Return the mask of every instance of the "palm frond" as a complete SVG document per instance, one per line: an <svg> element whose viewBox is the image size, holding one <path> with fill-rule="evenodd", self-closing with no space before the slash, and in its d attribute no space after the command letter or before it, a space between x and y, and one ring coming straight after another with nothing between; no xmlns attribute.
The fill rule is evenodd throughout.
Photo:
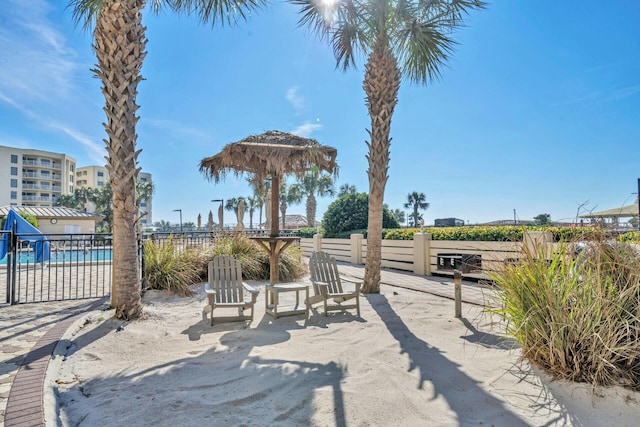
<svg viewBox="0 0 640 427"><path fill-rule="evenodd" d="M246 20L251 12L267 4L267 0L167 0L170 7L177 12L182 12L196 17L203 23L209 23L213 26L219 23L222 25L235 25L241 20Z"/></svg>
<svg viewBox="0 0 640 427"><path fill-rule="evenodd" d="M104 2L103 0L70 0L66 7L73 10L72 15L73 22L77 25L82 24L83 30L89 30L94 27L98 16Z"/></svg>

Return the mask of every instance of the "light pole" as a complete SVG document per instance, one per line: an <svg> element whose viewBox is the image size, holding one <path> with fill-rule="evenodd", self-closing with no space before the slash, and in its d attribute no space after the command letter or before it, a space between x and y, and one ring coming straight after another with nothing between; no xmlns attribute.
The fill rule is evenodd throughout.
<svg viewBox="0 0 640 427"><path fill-rule="evenodd" d="M179 212L180 214L180 231L182 234L183 230L182 215L182 209L175 209L174 212Z"/></svg>
<svg viewBox="0 0 640 427"><path fill-rule="evenodd" d="M224 203L224 199L212 199L211 202L220 202L221 204L218 213L220 225L220 229L222 232L223 228L223 213Z"/></svg>

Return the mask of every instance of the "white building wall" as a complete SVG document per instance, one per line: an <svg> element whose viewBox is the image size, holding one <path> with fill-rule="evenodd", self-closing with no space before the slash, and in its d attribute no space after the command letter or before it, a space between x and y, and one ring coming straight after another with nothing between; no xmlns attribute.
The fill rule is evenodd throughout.
<svg viewBox="0 0 640 427"><path fill-rule="evenodd" d="M5 146L0 146L0 205L15 205L49 207L53 206L58 196L71 193L74 187L74 176L76 162L74 158L65 154L33 149L23 149Z"/></svg>

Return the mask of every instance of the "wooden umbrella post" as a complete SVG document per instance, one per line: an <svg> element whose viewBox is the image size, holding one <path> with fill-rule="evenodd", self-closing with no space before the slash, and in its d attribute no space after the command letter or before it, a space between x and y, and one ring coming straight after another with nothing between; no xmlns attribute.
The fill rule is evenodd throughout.
<svg viewBox="0 0 640 427"><path fill-rule="evenodd" d="M270 236L275 237L279 236L279 198L280 176L276 173L272 173L271 176L271 207L270 205L271 213Z"/></svg>

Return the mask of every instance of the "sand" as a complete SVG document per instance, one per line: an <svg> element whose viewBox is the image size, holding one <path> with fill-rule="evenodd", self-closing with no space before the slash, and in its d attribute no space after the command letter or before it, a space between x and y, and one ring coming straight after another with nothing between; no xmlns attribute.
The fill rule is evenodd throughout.
<svg viewBox="0 0 640 427"><path fill-rule="evenodd" d="M501 320L483 312L481 307L463 304L463 319L455 319L453 301L432 295L383 285L380 294L361 298L362 314L358 318L354 311L330 313L327 318L314 309L307 320L303 314L275 319L264 313L264 283L254 283L261 291L253 321L211 325L201 317L205 299L202 286L196 287L194 297L182 298L156 291L145 293L145 316L140 320L125 323L113 319L111 310L90 314L68 331L56 357L47 374L47 383L55 393L48 395L47 425L73 426L451 426L531 426L564 425L597 426L634 426L640 421L639 394L617 388L601 390L594 396L589 386L550 381L546 376L519 361L519 349L503 337Z"/></svg>

